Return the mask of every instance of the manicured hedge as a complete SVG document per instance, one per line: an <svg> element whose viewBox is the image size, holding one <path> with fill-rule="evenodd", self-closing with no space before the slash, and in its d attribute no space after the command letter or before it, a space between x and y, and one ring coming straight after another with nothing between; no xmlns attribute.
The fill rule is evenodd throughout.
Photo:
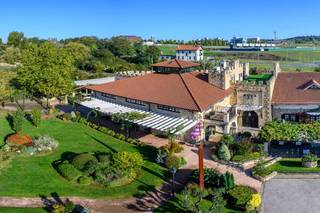
<svg viewBox="0 0 320 213"><path fill-rule="evenodd" d="M83 153L81 154L80 154L73 158L71 163L73 166L79 170L83 170L85 168L86 164L90 163L88 162L93 162L95 163L99 161L91 154L89 153Z"/></svg>
<svg viewBox="0 0 320 213"><path fill-rule="evenodd" d="M70 181L74 181L76 180L82 175L80 171L76 169L73 165L68 163L69 162L65 162L59 165L58 166L58 170L61 175L65 178Z"/></svg>

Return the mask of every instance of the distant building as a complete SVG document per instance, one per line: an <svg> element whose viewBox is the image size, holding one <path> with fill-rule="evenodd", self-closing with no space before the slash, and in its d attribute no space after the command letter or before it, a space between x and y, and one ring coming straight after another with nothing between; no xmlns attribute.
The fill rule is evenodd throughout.
<svg viewBox="0 0 320 213"><path fill-rule="evenodd" d="M120 37L127 39L130 41L135 43L138 42L142 41L142 38L138 36L132 35L121 35Z"/></svg>
<svg viewBox="0 0 320 213"><path fill-rule="evenodd" d="M180 60L193 61L199 61L203 60L203 50L201 46L197 45L179 45L176 49L176 59Z"/></svg>

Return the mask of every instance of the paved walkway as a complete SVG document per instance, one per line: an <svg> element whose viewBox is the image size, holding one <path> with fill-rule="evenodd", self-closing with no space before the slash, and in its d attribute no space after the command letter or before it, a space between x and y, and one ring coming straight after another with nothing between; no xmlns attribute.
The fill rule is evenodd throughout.
<svg viewBox="0 0 320 213"><path fill-rule="evenodd" d="M211 160L211 151L208 147L204 147L204 166L208 168L213 168L217 170L222 173L229 172L233 174L235 178L237 184L246 185L251 187L255 189L260 192L261 192L262 183L248 175L248 171L244 171L240 169L230 166L225 165ZM183 145L184 149L180 155L186 159L187 163L182 169L198 169L198 148L196 147L185 144ZM139 139L152 146L159 147L163 146L167 143L167 139L157 137L153 135L147 135Z"/></svg>

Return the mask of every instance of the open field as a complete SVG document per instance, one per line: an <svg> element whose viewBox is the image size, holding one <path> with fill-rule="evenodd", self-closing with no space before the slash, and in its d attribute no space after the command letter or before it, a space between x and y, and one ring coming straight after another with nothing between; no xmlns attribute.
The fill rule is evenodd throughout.
<svg viewBox="0 0 320 213"><path fill-rule="evenodd" d="M123 198L144 194L146 191L151 190L163 183L165 179L165 169L153 162L155 154L155 150L147 146L141 148L113 138L81 124L64 122L59 120L44 120L39 128L36 128L27 121L24 122L23 132L32 135L30 136L48 135L56 139L59 143L59 147L52 153L45 156L18 156L13 159L9 167L1 171L0 178L0 196L31 197L39 197L39 195L49 195L54 192L61 196L75 196L93 198ZM52 163L68 153L96 152L95 151L107 152L128 151L132 152L137 151L143 154L145 159L144 166L140 175L134 182L124 186L107 188L102 186L82 185L70 183L60 176L53 167ZM7 121L2 117L0 120L0 136L3 140L8 134L12 133Z"/></svg>

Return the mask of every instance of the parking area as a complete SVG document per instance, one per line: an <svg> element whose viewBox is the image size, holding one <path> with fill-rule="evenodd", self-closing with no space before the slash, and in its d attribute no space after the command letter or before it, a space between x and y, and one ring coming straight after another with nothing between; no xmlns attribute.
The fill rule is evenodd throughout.
<svg viewBox="0 0 320 213"><path fill-rule="evenodd" d="M275 178L265 183L263 195L263 205L264 213L316 213L320 212L320 204L319 200L320 190L320 179L318 175L308 176L301 176L299 177L281 177Z"/></svg>

